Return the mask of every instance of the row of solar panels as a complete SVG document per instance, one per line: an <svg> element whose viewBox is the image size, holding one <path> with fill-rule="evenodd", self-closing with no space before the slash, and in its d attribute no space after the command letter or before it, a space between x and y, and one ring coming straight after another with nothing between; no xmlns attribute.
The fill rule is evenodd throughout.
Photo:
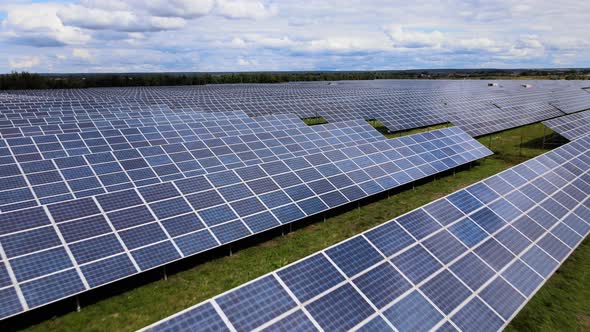
<svg viewBox="0 0 590 332"><path fill-rule="evenodd" d="M470 103L466 105L458 104L451 108L446 109L441 106L428 105L408 107L399 107L395 104L389 103L384 105L362 106L363 113L353 110L340 109L332 105L333 111L323 109L311 113L297 112L300 117L314 116L321 114L329 121L344 121L361 118L368 119L379 119L390 131L396 131L432 125L450 121L472 134L483 134L503 129L503 127L494 127L492 123L503 124L503 126L525 124L558 116L563 114L552 106L539 103L529 104L525 107L500 109L492 105L482 108ZM112 114L108 116L101 114L94 116L65 116L35 119L5 120L0 125L4 126L0 131L1 137L12 137L36 135L54 132L80 130L80 128L92 128L96 126L107 126L113 123L129 122L133 123L146 124L162 122L177 123L184 121L203 120L208 115L196 113L176 115L163 115L163 110L157 116L149 112L144 112ZM275 108L273 113L286 113ZM516 113L519 121L513 120ZM492 125L486 125L486 120Z"/></svg>
<svg viewBox="0 0 590 332"><path fill-rule="evenodd" d="M569 140L574 140L583 136L590 133L590 111L585 111L583 112L575 113L543 122L543 124L550 128L554 131L561 135Z"/></svg>
<svg viewBox="0 0 590 332"><path fill-rule="evenodd" d="M222 120L231 120L237 118L245 118L249 117L243 112L237 111L235 112L201 113L193 112L189 114L167 114L157 115L133 114L125 113L115 117L111 117L71 118L48 118L56 121L45 121L49 124L35 124L31 125L27 124L11 125L0 128L0 133L3 138L10 137L18 137L40 135L64 132L70 132L103 128L114 128L176 124L187 122Z"/></svg>
<svg viewBox="0 0 590 332"><path fill-rule="evenodd" d="M7 317L170 262L206 250L429 176L489 155L490 151L456 127L387 141L364 121L308 127L288 115L251 120L268 125L231 132L216 131L213 124L205 126L218 134L203 140L193 132L169 137L157 131L151 132L115 130L2 139L2 187L13 189L2 191L3 211L0 215L0 238L2 261L0 272L1 317ZM231 121L234 125L243 119L237 118Z"/></svg>
<svg viewBox="0 0 590 332"><path fill-rule="evenodd" d="M329 331L356 329L360 331L427 331L499 331L506 325L586 236L590 231L590 135L456 192L377 227L195 306L148 327L147 331L213 330L218 331L274 330Z"/></svg>
<svg viewBox="0 0 590 332"><path fill-rule="evenodd" d="M268 125L245 130L217 131L213 125L202 127L207 130L217 132L219 137L211 134L193 135L159 135L149 140L138 131L129 132L110 131L103 137L94 138L69 135L72 140L60 141L63 136L51 136L38 140L8 139L0 182L0 211L12 210L74 198L78 198L197 175L244 167L287 158L340 149L346 147L383 140L383 136L364 121L357 121L308 127L298 119L283 121L258 118L259 122Z"/></svg>
<svg viewBox="0 0 590 332"><path fill-rule="evenodd" d="M248 116L242 111L235 111L208 113L200 112L196 112L190 109L177 109L173 112L167 106L161 108L158 104L158 107L150 106L139 110L121 109L113 110L113 109L89 111L85 109L81 112L67 111L63 110L48 112L34 113L38 116L32 117L23 116L23 113L16 113L14 117L5 115L3 120L0 120L0 128L5 128L9 129L34 126L41 126L67 124L73 124L83 122L103 121L138 120L148 121L153 118L172 121L177 119L192 120L219 119L223 119Z"/></svg>
<svg viewBox="0 0 590 332"><path fill-rule="evenodd" d="M480 90L468 97L441 94L437 97L430 95L433 91L415 92L409 93L405 91L396 98L379 92L374 94L355 97L329 97L322 96L317 99L271 99L270 103L253 100L248 102L240 101L218 104L214 102L210 108L206 102L197 108L210 112L242 110L250 115L259 115L273 113L293 113L301 117L323 116L329 121L342 121L354 119L379 119L390 131L395 131L432 125L450 121L459 126L472 135L481 135L519 125L537 122L557 116L590 108L590 94L578 88L560 89L554 91L546 89L531 91L523 90L507 95L492 96L490 92L495 90ZM89 119L88 110L83 107L71 111L81 111L84 116L70 116L55 118L55 111L40 112L41 119L21 119L23 112L13 113L18 119L6 120L4 125L12 127L14 123L27 124L45 121L43 117L52 117L52 121L65 121L69 123ZM120 114L125 114L125 109L117 109L111 118ZM187 107L191 100L176 101L177 105L185 102ZM21 131L13 128L11 134L18 135ZM104 118L104 114L99 114L93 119ZM175 107L174 112L180 111Z"/></svg>
<svg viewBox="0 0 590 332"><path fill-rule="evenodd" d="M282 98L301 96L305 97L338 95L343 96L373 94L380 92L412 92L431 91L456 95L463 95L490 90L486 81L433 80L371 80L369 81L309 82L297 82L286 84L236 84L181 87L137 87L115 88L95 88L85 89L12 91L11 94L18 96L29 96L51 100L57 98L67 99L79 101L96 100L111 100L115 98L124 98L128 100L159 100L183 98L204 99L219 98L220 93L227 99L249 97L281 96ZM524 90L543 89L557 90L561 89L590 87L589 81L558 81L536 80L522 81L500 80L494 88L493 92L511 95ZM522 89L523 82L534 88L532 89Z"/></svg>

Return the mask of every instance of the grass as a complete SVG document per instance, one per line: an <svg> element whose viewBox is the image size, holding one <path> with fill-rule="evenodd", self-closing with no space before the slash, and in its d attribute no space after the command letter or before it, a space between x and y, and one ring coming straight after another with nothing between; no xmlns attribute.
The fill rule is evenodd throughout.
<svg viewBox="0 0 590 332"><path fill-rule="evenodd" d="M73 302L68 304L70 312L35 323L26 316L17 321L29 331L130 331L140 328L304 257L452 192L513 166L524 159L543 153L545 150L532 147L540 135L523 142L529 144L518 156L511 155L515 151L520 151L521 138L515 139L518 129L491 137L500 155L473 163L474 167L456 173L448 172L435 180L426 181L414 187L401 190L389 197L385 196L356 208L337 212L324 221L308 222L296 224L297 229L283 236L277 232L264 241L258 241L245 246L230 256L220 254L179 265L171 265L168 280L158 280L156 272L139 286L132 279L126 287L115 284L102 288L114 293L90 304L92 294L82 295L82 312L75 312ZM547 284L539 292L509 327L513 331L537 330L537 325L548 331L565 327L569 330L579 330L590 329L588 277L590 269L590 243L586 241ZM526 127L526 132L533 136L542 133L537 125ZM5 327L1 330L9 330L15 326ZM482 143L490 139L484 136ZM99 289L96 293L106 292ZM33 316L34 312L25 315Z"/></svg>
<svg viewBox="0 0 590 332"><path fill-rule="evenodd" d="M377 120L368 120L367 122L384 135L389 138L393 138L410 135L444 128L451 126L451 124L447 123L435 125L427 127L417 128L406 130L394 132L390 132L384 124Z"/></svg>
<svg viewBox="0 0 590 332"><path fill-rule="evenodd" d="M309 118L303 118L302 121L306 124L310 126L315 125L324 124L329 123L322 117L311 117Z"/></svg>
<svg viewBox="0 0 590 332"><path fill-rule="evenodd" d="M491 158L515 162L520 162L529 159L567 142L566 140L542 124L538 123L493 134L478 138L478 141L492 150L494 154Z"/></svg>

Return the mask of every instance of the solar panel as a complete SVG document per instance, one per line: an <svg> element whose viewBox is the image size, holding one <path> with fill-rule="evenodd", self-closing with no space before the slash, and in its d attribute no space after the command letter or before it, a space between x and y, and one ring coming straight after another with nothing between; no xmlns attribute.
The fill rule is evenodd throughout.
<svg viewBox="0 0 590 332"><path fill-rule="evenodd" d="M563 113L547 103L541 102L533 102L525 104L506 106L500 107L494 104L481 102L472 103L472 102L450 105L447 110L448 114L448 120L474 137L538 122L544 120L563 115Z"/></svg>
<svg viewBox="0 0 590 332"><path fill-rule="evenodd" d="M430 103L426 103L419 105L409 105L401 103L397 108L390 110L386 110L374 112L371 113L373 118L377 119L391 131L397 131L430 126L447 122L444 118L444 113L437 109L437 106Z"/></svg>
<svg viewBox="0 0 590 332"><path fill-rule="evenodd" d="M578 113L572 114L549 120L543 122L543 124L550 128L557 133L571 141L586 135L590 130L590 111L585 111Z"/></svg>
<svg viewBox="0 0 590 332"><path fill-rule="evenodd" d="M180 178L254 165L286 158L328 151L386 139L381 134L363 120L343 123L322 125L312 127L302 126L289 129L290 125L274 125L269 128L235 130L243 135L214 137L215 127L208 126L205 133L198 135L184 135L185 142L174 143L178 137L156 139L148 133L144 135L125 135L119 132L104 132L106 137L93 139L76 135L70 140L68 136L35 137L31 139L9 139L5 151L6 157L2 166L4 176L0 178L3 190L0 190L0 210L6 211L110 192L148 185ZM70 157L59 157L62 153ZM60 142L55 142L60 138L65 138ZM36 158L43 159L29 161Z"/></svg>
<svg viewBox="0 0 590 332"><path fill-rule="evenodd" d="M60 118L48 118L40 123L37 121L27 120L26 122L11 120L0 121L0 138L21 137L25 137L90 131L122 129L191 123L198 121L205 121L226 120L238 118L248 119L244 112L220 113L193 113L189 115L174 115L142 117L120 116L109 118L101 115L100 118L93 117L89 119L72 119L72 121L52 121Z"/></svg>
<svg viewBox="0 0 590 332"><path fill-rule="evenodd" d="M590 135L573 142L447 196L365 232L149 326L145 331L171 331L181 329L261 329L288 326L304 326L309 329L338 330L433 330L498 331L504 327L590 232ZM224 305L229 299L240 299L238 308ZM273 306L271 311L259 304ZM526 198L533 204L522 204Z"/></svg>
<svg viewBox="0 0 590 332"><path fill-rule="evenodd" d="M486 148L456 127L435 131L295 157L177 180L0 214L0 243L3 249L3 265L11 272L10 283L0 289L8 295L2 300L6 317L173 261L277 227L466 163L491 154ZM43 266L33 275L26 271L43 261ZM350 266L351 274L357 267L358 262Z"/></svg>
<svg viewBox="0 0 590 332"><path fill-rule="evenodd" d="M551 93L551 97L550 104L557 108L563 112L568 114L586 110L590 109L590 95L581 89L571 89L566 90L562 90Z"/></svg>

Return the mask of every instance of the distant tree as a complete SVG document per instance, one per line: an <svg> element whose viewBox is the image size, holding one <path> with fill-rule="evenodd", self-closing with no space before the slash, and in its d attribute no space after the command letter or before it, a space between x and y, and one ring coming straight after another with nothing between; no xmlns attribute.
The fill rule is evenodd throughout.
<svg viewBox="0 0 590 332"><path fill-rule="evenodd" d="M263 72L213 74L209 73L181 74L161 74L157 73L133 74L101 74L42 75L25 72L13 72L9 74L0 75L0 90L74 88L107 87L183 85L198 85L228 83L273 83L297 81L325 81L348 80L397 79L466 79L510 78L516 76L521 76L557 79L589 79L590 69L557 72L542 70L524 70L520 71L502 70L473 70L401 71L331 72Z"/></svg>

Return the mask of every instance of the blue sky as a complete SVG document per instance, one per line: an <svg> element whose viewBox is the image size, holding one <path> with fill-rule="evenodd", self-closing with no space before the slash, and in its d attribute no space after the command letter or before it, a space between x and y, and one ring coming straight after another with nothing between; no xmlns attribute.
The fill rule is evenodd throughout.
<svg viewBox="0 0 590 332"><path fill-rule="evenodd" d="M38 72L239 71L276 70L374 70L428 68L493 68L590 67L590 2L565 0L560 1L526 0L467 1L441 0L436 1L326 0L297 1L243 0L65 0L56 1L0 0L0 72L23 70Z"/></svg>

